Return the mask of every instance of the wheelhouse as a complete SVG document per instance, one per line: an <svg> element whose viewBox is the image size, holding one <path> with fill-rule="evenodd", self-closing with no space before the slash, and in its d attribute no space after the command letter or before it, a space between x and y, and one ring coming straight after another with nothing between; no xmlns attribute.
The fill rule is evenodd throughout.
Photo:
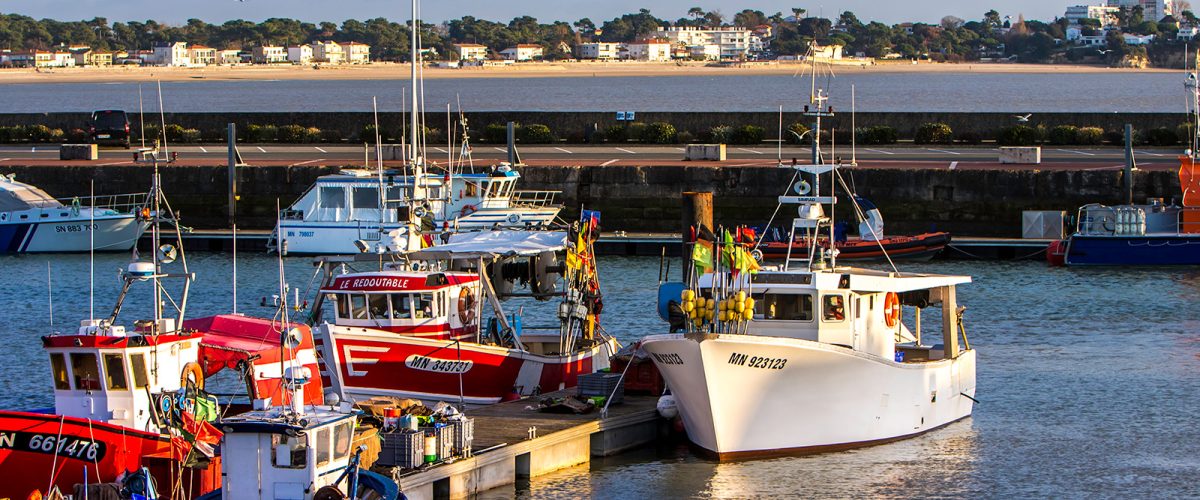
<svg viewBox="0 0 1200 500"><path fill-rule="evenodd" d="M474 338L478 332L478 321L481 305L479 276L463 272L384 271L348 274L336 277L330 285L322 290L326 300L333 304L334 320L335 325L378 329L406 335L443 339L457 339Z"/></svg>

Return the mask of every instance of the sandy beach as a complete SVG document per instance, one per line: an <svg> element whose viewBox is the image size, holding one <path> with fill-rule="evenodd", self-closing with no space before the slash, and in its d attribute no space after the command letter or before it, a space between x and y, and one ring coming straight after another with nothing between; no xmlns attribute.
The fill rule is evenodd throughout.
<svg viewBox="0 0 1200 500"><path fill-rule="evenodd" d="M326 66L274 65L218 66L194 68L140 67L127 66L102 68L94 67L39 69L0 69L0 84L144 82L148 81L323 80L390 80L407 79L410 72L408 64L374 63L360 66ZM607 77L769 75L788 75L808 69L804 63L788 62L717 66L699 63L595 62L549 62L545 63L524 63L501 67L451 69L425 67L424 78L529 78L562 77L566 78ZM1073 74L1127 72L1178 72L1172 69L1127 69L1098 66L997 63L926 63L889 62L870 65L838 64L831 67L835 74L860 73L1032 73Z"/></svg>

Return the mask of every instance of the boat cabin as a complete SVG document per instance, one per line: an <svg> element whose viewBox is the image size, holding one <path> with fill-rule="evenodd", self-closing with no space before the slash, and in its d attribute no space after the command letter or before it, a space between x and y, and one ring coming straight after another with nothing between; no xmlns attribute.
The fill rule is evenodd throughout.
<svg viewBox="0 0 1200 500"><path fill-rule="evenodd" d="M289 418L282 409L258 410L222 420L223 482L220 497L228 500L285 498L292 499L311 499L319 489L333 484L350 464L354 451L352 446L357 418L353 413L325 408L308 410L301 418Z"/></svg>
<svg viewBox="0 0 1200 500"><path fill-rule="evenodd" d="M121 326L107 324L107 320L84 320L77 334L43 336L43 347L49 356L55 395L55 412L61 415L95 420L151 432L159 432L152 394L178 391L182 386L186 366L199 358L200 336L176 331L173 319L163 319L157 327L159 331L173 332L150 336L152 324L142 323L136 331L128 332Z"/></svg>
<svg viewBox="0 0 1200 500"><path fill-rule="evenodd" d="M333 306L335 325L385 331L404 335L441 340L475 339L479 330L479 318L482 306L479 276L473 273L449 271L444 272L386 270L376 272L354 273L338 276L321 291Z"/></svg>
<svg viewBox="0 0 1200 500"><path fill-rule="evenodd" d="M508 168L501 167L488 174L457 174L452 176L424 175L418 184L413 177L394 170L385 171L381 176L376 172L363 169L348 169L335 174L320 177L281 217L285 220L300 220L314 222L339 222L348 221L402 223L408 221L411 199L422 199L420 209L415 215L421 217L430 212L436 220L449 220L467 215L481 209L506 209L512 206L519 174ZM386 209L381 211L381 202ZM381 184L384 191L380 193Z"/></svg>
<svg viewBox="0 0 1200 500"><path fill-rule="evenodd" d="M754 301L752 317L748 322L748 329L756 335L794 338L841 346L882 358L910 361L956 357L958 352L955 285L971 282L969 277L887 272L854 268L838 268L832 270L810 271L764 271L754 274L744 273L740 276L741 286ZM921 310L939 304L936 312L943 322L943 342L939 346L922 343ZM707 274L699 278L699 296L706 299L713 297L713 274ZM911 311L908 319L913 328L905 324L904 309Z"/></svg>

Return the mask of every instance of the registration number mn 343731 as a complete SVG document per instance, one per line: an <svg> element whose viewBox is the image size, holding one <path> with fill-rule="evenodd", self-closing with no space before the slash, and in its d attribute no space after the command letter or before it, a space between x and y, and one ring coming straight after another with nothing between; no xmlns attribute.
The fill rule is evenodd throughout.
<svg viewBox="0 0 1200 500"><path fill-rule="evenodd" d="M779 370L783 369L787 362L787 358L777 358L758 356L752 356L745 354L733 352L728 360L728 364L761 369Z"/></svg>

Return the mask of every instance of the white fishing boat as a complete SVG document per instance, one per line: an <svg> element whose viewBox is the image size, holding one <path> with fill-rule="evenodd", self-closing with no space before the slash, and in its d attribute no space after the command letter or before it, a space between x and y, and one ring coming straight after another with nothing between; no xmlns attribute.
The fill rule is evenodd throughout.
<svg viewBox="0 0 1200 500"><path fill-rule="evenodd" d="M15 174L0 175L0 253L69 252L86 252L90 249L105 252L131 250L149 225L149 218L138 214L145 206L147 197L146 193L77 198L59 201L37 187L15 180Z"/></svg>
<svg viewBox="0 0 1200 500"><path fill-rule="evenodd" d="M831 187L841 182L836 164L822 164L818 153L813 164L792 166L800 181L788 187L801 196L780 195L779 205L799 205L788 241L806 240L805 253L790 250L783 265L761 270L748 249L729 237L696 242L692 259L711 272L698 271L686 282L660 292L660 298L671 296L686 319L673 325L684 332L646 337L642 344L669 385L691 442L720 459L831 451L882 443L918 435L971 415L974 399L976 354L967 344L955 288L972 280L968 277L882 271L837 266L837 250L822 250L812 243L819 234L831 234L837 200L834 188L821 195L822 177ZM921 311L932 306L941 329L940 342L921 336ZM822 117L832 114L817 105L817 131ZM824 102L817 92L815 102Z"/></svg>
<svg viewBox="0 0 1200 500"><path fill-rule="evenodd" d="M428 229L451 230L475 230L499 227L514 228L542 227L551 223L563 207L555 202L556 191L517 191L516 186L521 174L507 165L499 165L483 173L462 172L428 173L422 168L415 174L394 170L373 171L365 169L348 169L318 178L314 185L282 213L273 237L273 247L285 254L327 255L360 253L363 244L373 248L390 233L403 232L410 217L420 218Z"/></svg>

